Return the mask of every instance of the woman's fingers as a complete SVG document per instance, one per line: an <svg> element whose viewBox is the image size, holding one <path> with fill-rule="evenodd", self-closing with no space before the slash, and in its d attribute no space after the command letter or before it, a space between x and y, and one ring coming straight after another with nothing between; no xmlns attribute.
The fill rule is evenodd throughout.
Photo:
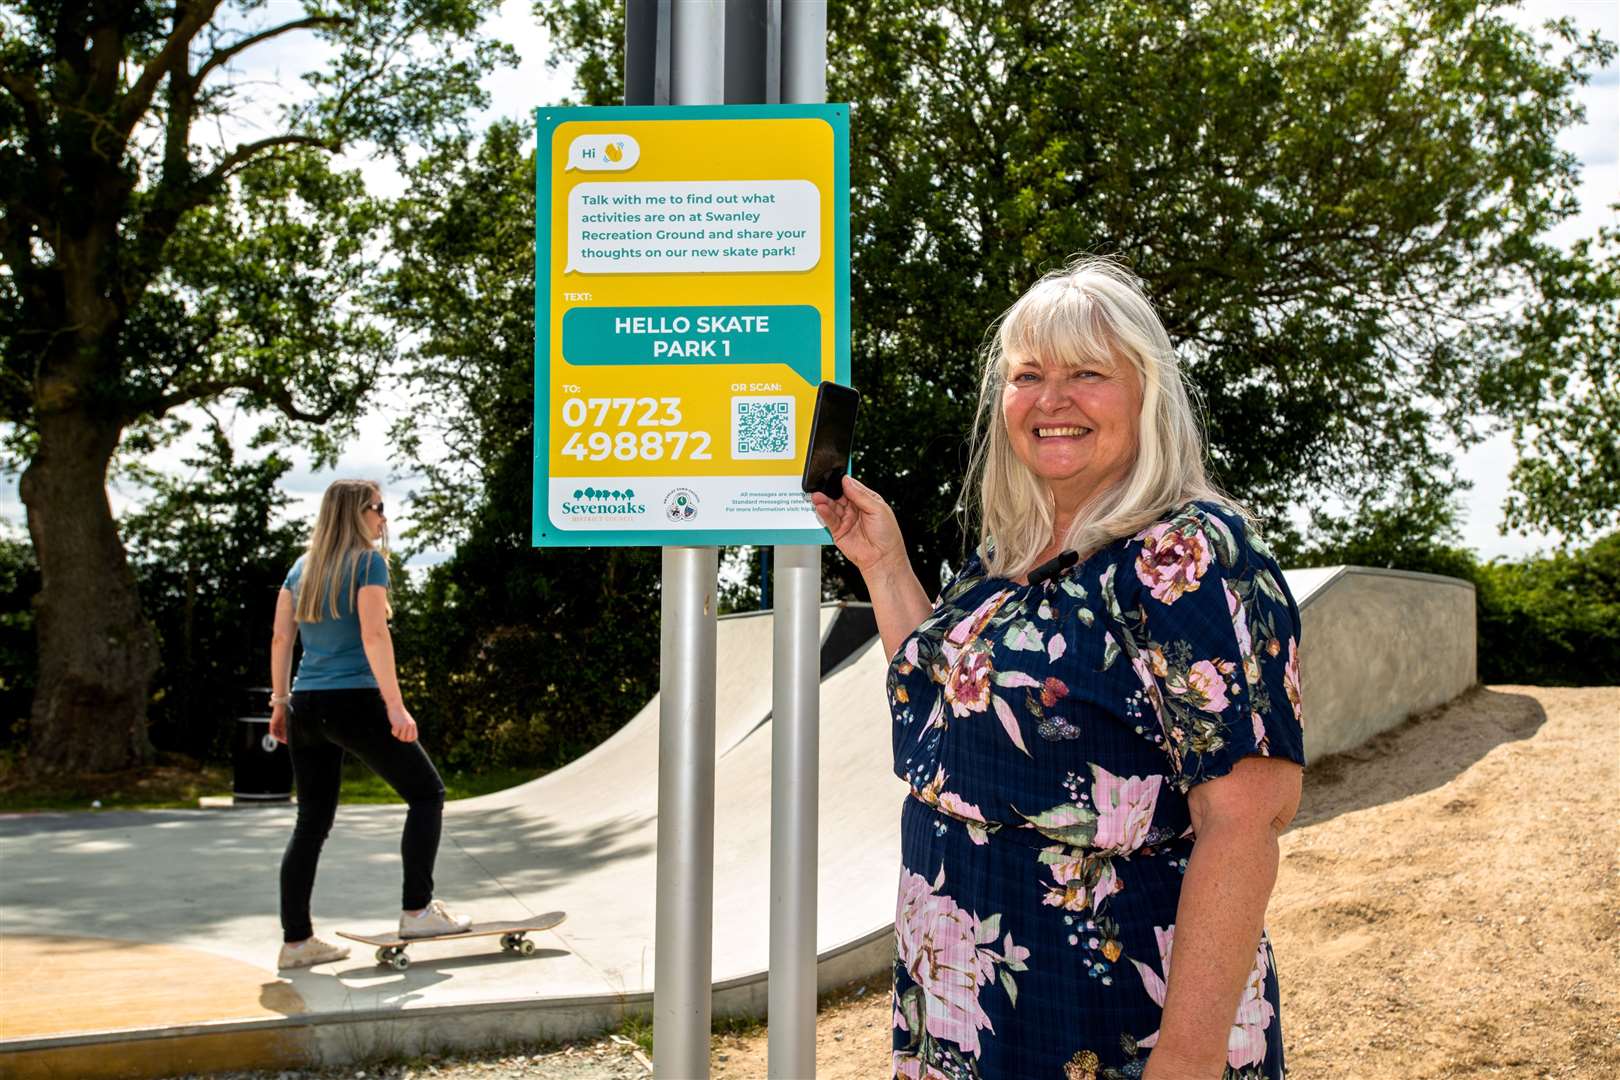
<svg viewBox="0 0 1620 1080"><path fill-rule="evenodd" d="M857 507L864 511L873 510L886 505L880 496L874 491L851 476L845 475L843 479L843 491L846 498Z"/></svg>
<svg viewBox="0 0 1620 1080"><path fill-rule="evenodd" d="M835 540L850 527L853 516L844 500L834 501L820 496L819 501L813 500L813 508L819 520L832 533Z"/></svg>

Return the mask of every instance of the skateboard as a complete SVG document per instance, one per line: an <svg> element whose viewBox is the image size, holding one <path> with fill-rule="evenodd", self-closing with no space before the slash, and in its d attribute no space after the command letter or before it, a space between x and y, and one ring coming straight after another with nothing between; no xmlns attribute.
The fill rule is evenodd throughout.
<svg viewBox="0 0 1620 1080"><path fill-rule="evenodd" d="M552 929L564 921L567 914L557 910L523 920L475 923L466 931L417 937L403 938L396 932L372 935L337 931L337 936L376 947L375 957L378 965L405 971L411 962L405 951L409 946L421 943L499 935L501 950L523 956L532 955L536 950L535 942L527 939L526 934Z"/></svg>

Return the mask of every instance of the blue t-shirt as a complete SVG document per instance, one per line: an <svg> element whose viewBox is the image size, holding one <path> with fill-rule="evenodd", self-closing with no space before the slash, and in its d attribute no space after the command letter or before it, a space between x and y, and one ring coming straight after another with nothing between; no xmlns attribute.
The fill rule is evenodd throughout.
<svg viewBox="0 0 1620 1080"><path fill-rule="evenodd" d="M292 687L294 691L364 688L377 688L378 684L364 650L358 613L348 588L349 575L345 564L337 597L338 617L333 618L324 595L320 607L322 618L314 622L299 622L298 627L303 646L303 655ZM356 552L359 561L354 578L355 592L368 585L388 586L387 561L379 551ZM305 559L301 556L289 571L283 586L293 593L296 603Z"/></svg>

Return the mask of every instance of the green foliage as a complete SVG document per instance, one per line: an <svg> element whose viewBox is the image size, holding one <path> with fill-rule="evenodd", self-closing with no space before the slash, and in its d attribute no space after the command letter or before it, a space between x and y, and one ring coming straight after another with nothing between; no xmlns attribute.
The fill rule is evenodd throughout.
<svg viewBox="0 0 1620 1080"><path fill-rule="evenodd" d="M449 768L480 771L499 766L558 767L604 741L658 689L658 553L641 548L536 550L529 547L527 500L503 504L492 500L472 523L471 534L451 560L431 569L422 585L406 587L403 575L396 579L394 631L403 692L435 753ZM527 485L529 459L526 445L510 455L518 481Z"/></svg>
<svg viewBox="0 0 1620 1080"><path fill-rule="evenodd" d="M424 477L413 497L417 523L409 539L456 549L453 558L431 570L423 583L395 591L402 684L430 743L450 767L560 764L600 743L637 710L657 688L659 555L646 549L534 549L530 547L533 417L534 166L529 127L502 121L474 148L469 141L446 147L414 168L410 193L398 206L393 247L399 261L390 283L389 314L413 344L403 362L405 382L418 407L394 434Z"/></svg>
<svg viewBox="0 0 1620 1080"><path fill-rule="evenodd" d="M1578 241L1568 256L1548 257L1543 273L1537 315L1515 328L1517 344L1481 383L1485 403L1510 420L1518 459L1512 471L1513 490L1506 505L1506 526L1560 531L1569 538L1620 526L1620 230L1608 227L1595 239Z"/></svg>
<svg viewBox="0 0 1620 1080"><path fill-rule="evenodd" d="M625 4L594 0L539 0L534 5L535 13L553 41L564 43L564 47L552 53L547 62L554 70L565 58L575 62L574 81L581 94L580 105L620 105L624 99L624 72Z"/></svg>
<svg viewBox="0 0 1620 1080"><path fill-rule="evenodd" d="M1472 579L1477 562L1472 552L1461 548L1456 528L1458 505L1452 492L1432 486L1409 489L1401 499L1390 501L1362 498L1343 515L1320 511L1313 515L1313 544L1303 547L1288 544L1276 545L1285 566L1294 567L1353 565L1409 570Z"/></svg>
<svg viewBox="0 0 1620 1080"><path fill-rule="evenodd" d="M5 531L0 533L0 754L25 742L36 669L32 601L39 588L39 571L30 545L24 540Z"/></svg>
<svg viewBox="0 0 1620 1080"><path fill-rule="evenodd" d="M279 588L305 541L302 528L281 519L288 498L277 487L291 463L276 452L255 460L239 460L223 430L214 428L208 441L185 463L192 475L182 478L147 472L143 476L152 498L122 522L144 607L158 634L162 661L153 685L149 713L153 743L161 749L219 761L228 754L231 720L263 707L262 695L249 696L248 688L268 686L270 632Z"/></svg>
<svg viewBox="0 0 1620 1080"><path fill-rule="evenodd" d="M1585 415L1566 408L1555 381L1564 330L1578 323L1613 344L1607 269L1557 252L1542 237L1576 209L1577 165L1556 138L1581 115L1572 91L1614 56L1614 44L1555 25L1556 53L1500 15L1500 2L1329 0L1108 0L1101 2L854 0L829 7L829 99L852 102L853 371L866 403L856 449L865 480L895 503L924 581L963 555L957 512L980 348L988 325L1035 277L1077 252L1118 253L1142 276L1204 401L1216 476L1284 533L1290 506L1401 505L1456 483L1444 447L1482 406L1508 420L1526 399L1544 401L1534 429L1579 437ZM581 87L592 102L617 91L607 59L617 43L582 32L615 5L599 0L546 5L560 47L596 75ZM1560 478L1613 508L1599 467L1576 458ZM1592 365L1585 379L1612 387L1612 366ZM829 568L858 593L858 577L840 564ZM1584 443L1598 459L1614 441Z"/></svg>
<svg viewBox="0 0 1620 1080"><path fill-rule="evenodd" d="M1473 576L1478 592L1480 677L1483 682L1540 685L1613 685L1620 680L1620 531L1600 539L1584 550L1515 562L1490 562L1478 566Z"/></svg>

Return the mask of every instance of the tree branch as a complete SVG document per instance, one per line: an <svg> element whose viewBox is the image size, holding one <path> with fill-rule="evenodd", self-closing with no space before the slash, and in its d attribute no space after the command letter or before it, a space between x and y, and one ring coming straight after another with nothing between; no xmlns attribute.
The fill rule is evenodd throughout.
<svg viewBox="0 0 1620 1080"><path fill-rule="evenodd" d="M200 84L215 68L227 63L238 54L256 45L291 31L324 27L338 27L352 24L352 20L333 16L312 16L270 28L242 39L229 46L215 50L195 73L194 80Z"/></svg>
<svg viewBox="0 0 1620 1080"><path fill-rule="evenodd" d="M46 132L45 106L34 80L21 77L16 71L0 67L0 85L17 104L23 116L29 152L45 174L56 180L58 171L57 159L52 152Z"/></svg>
<svg viewBox="0 0 1620 1080"><path fill-rule="evenodd" d="M140 119L150 106L158 85L174 68L185 70L187 53L198 32L212 19L221 0L191 0L194 4L176 24L160 50L146 63L134 85L120 99L114 112L115 130L126 141Z"/></svg>
<svg viewBox="0 0 1620 1080"><path fill-rule="evenodd" d="M312 424L324 424L335 418L343 409L342 402L334 402L318 412L305 411L296 404L289 388L258 377L245 375L237 378L207 380L189 385L166 394L137 401L126 413L128 423L145 415L158 419L175 407L237 390L259 395L290 420ZM358 389L362 391L369 388L371 380L366 377Z"/></svg>
<svg viewBox="0 0 1620 1080"><path fill-rule="evenodd" d="M338 141L317 136L292 133L285 133L246 144L240 144L213 169L199 180L193 189L205 193L228 178L237 169L265 151L284 146L310 146L336 153L341 151L341 145Z"/></svg>

